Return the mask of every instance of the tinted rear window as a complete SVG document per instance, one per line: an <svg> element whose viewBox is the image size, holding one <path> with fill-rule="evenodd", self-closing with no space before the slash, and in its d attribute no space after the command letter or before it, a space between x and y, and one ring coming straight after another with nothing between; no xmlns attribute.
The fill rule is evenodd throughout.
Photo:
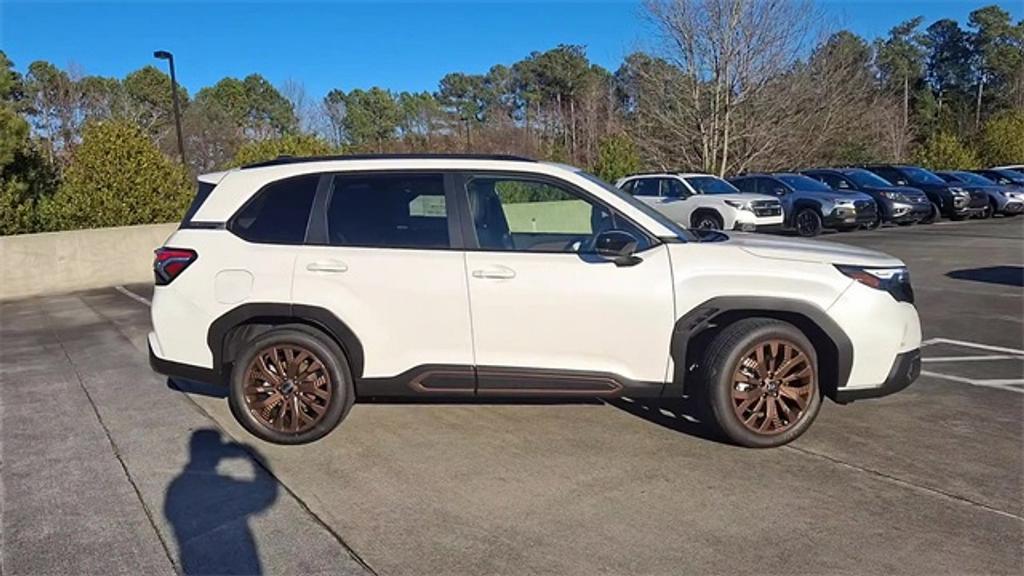
<svg viewBox="0 0 1024 576"><path fill-rule="evenodd" d="M300 244L304 241L311 208L319 180L319 175L313 174L290 178L269 184L263 189L234 217L230 226L230 230L247 241L259 243L284 244Z"/></svg>

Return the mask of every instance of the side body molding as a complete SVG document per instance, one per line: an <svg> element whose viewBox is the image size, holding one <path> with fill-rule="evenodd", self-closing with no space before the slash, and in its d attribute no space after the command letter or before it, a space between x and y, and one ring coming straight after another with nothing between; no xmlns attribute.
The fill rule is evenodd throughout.
<svg viewBox="0 0 1024 576"><path fill-rule="evenodd" d="M364 351L361 343L354 333L342 320L326 309L307 305L272 303L248 303L232 309L215 320L209 328L207 341L213 357L213 371L219 375L221 381L226 383L225 365L227 336L232 329L243 324L280 324L292 322L313 326L325 332L337 342L348 357L353 376L357 380L362 376L364 364Z"/></svg>
<svg viewBox="0 0 1024 576"><path fill-rule="evenodd" d="M724 296L710 299L695 307L677 320L671 340L671 354L675 370L672 380L666 387L664 396L675 397L682 395L693 358L688 359L687 355L692 343L700 337L701 333L719 324L739 317L752 316L775 318L793 323L804 332L815 347L818 356L820 385L824 394L835 400L836 390L846 385L853 366L853 346L844 331L820 308L807 302L795 299L767 297Z"/></svg>

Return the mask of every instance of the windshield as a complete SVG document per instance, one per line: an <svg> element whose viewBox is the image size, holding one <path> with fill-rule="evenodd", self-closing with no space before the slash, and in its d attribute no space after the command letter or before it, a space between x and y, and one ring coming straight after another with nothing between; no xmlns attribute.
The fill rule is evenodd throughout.
<svg viewBox="0 0 1024 576"><path fill-rule="evenodd" d="M699 194L737 194L741 192L728 182L719 178L711 176L688 176L683 179L690 184Z"/></svg>
<svg viewBox="0 0 1024 576"><path fill-rule="evenodd" d="M881 187L885 188L892 187L892 184L872 172L862 169L845 170L843 174L850 178L856 185L863 187Z"/></svg>
<svg viewBox="0 0 1024 576"><path fill-rule="evenodd" d="M929 171L915 167L904 167L900 169L909 177L912 182L917 183L940 185L947 184L944 180Z"/></svg>
<svg viewBox="0 0 1024 576"><path fill-rule="evenodd" d="M824 192L834 192L830 187L823 183L808 177L800 175L780 175L776 177L796 190Z"/></svg>
<svg viewBox="0 0 1024 576"><path fill-rule="evenodd" d="M957 171L951 173L961 181L971 184L983 186L992 186L997 184L993 181L983 176L969 172Z"/></svg>
<svg viewBox="0 0 1024 576"><path fill-rule="evenodd" d="M1024 185L1024 174L1021 174L1014 170L1002 169L994 169L992 171L1016 184L1020 184Z"/></svg>
<svg viewBox="0 0 1024 576"><path fill-rule="evenodd" d="M700 241L694 235L678 224L651 207L627 193L611 185L594 175L582 170L576 170L577 174L600 186L645 214L675 234L679 238L689 241Z"/></svg>

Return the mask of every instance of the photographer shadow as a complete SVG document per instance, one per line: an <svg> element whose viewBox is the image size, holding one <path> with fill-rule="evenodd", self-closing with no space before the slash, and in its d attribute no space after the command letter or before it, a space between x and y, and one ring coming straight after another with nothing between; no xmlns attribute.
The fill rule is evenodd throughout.
<svg viewBox="0 0 1024 576"><path fill-rule="evenodd" d="M253 461L253 457L241 444L223 440L220 431L213 429L200 429L193 432L189 442L189 462L168 486L165 494L164 515L172 527L177 544L180 570L185 575L208 574L263 574L256 541L249 525L250 517L269 509L278 497L278 485L273 477Z"/></svg>

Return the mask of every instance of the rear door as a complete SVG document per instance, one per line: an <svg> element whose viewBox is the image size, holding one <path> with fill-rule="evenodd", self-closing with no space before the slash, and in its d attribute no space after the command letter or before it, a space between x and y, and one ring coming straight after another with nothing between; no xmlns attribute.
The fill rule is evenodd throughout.
<svg viewBox="0 0 1024 576"><path fill-rule="evenodd" d="M435 391L473 393L472 350L465 265L457 219L453 215L444 180L452 176L431 172L388 173L342 173L331 175L314 208L314 214L323 216L311 219L309 238L318 245L303 246L295 266L293 297L295 303L326 308L344 322L361 342L365 354L364 386L388 381L399 388L361 391L388 393Z"/></svg>
<svg viewBox="0 0 1024 576"><path fill-rule="evenodd" d="M467 195L469 218L465 235L470 249L466 254L479 392L612 394L635 384L651 393L659 393L667 373L674 309L668 249L626 219L582 191L559 181L526 174L468 173L461 187ZM597 233L612 229L626 231L638 240L640 263L621 267L594 254L593 245Z"/></svg>

